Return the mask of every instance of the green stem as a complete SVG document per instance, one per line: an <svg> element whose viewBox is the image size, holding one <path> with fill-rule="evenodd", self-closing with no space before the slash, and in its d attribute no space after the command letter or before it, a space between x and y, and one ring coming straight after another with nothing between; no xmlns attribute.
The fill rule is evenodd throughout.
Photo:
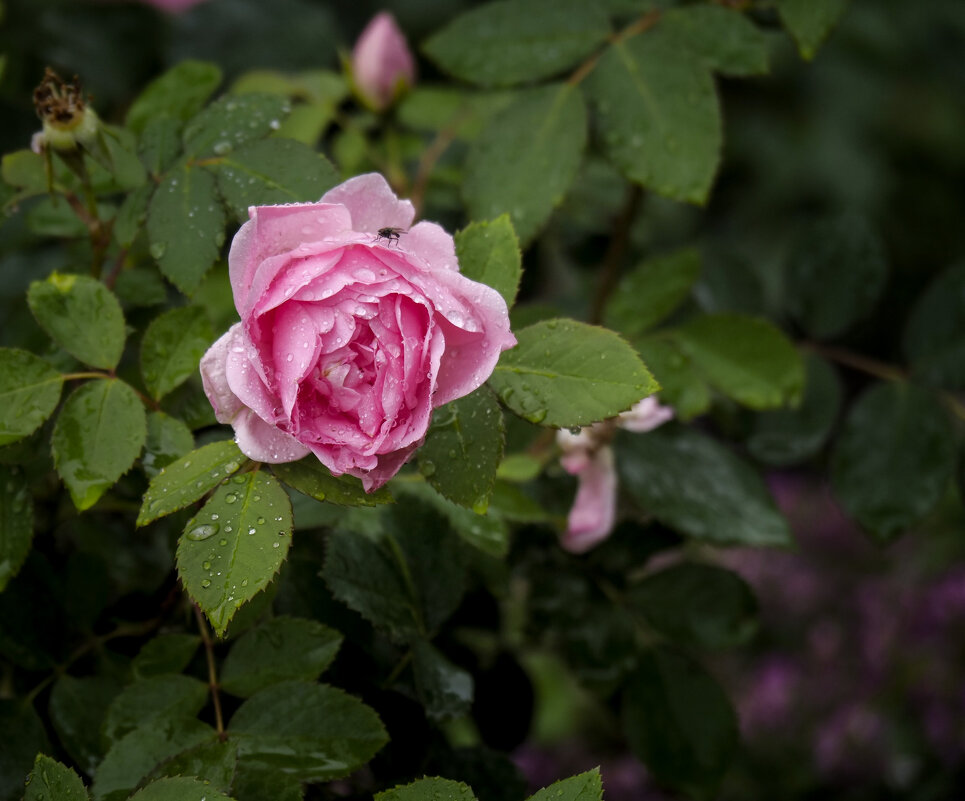
<svg viewBox="0 0 965 801"><path fill-rule="evenodd" d="M219 692L220 688L218 680L213 641L202 611L198 605L194 603L192 604L205 651L208 670L208 683L215 715L216 730L221 741L227 740Z"/></svg>

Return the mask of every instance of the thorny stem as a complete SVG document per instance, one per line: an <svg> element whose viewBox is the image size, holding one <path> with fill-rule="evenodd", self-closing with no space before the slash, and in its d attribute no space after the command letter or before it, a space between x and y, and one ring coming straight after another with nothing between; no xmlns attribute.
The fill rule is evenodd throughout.
<svg viewBox="0 0 965 801"><path fill-rule="evenodd" d="M197 604L192 603L206 655L208 671L208 680L215 716L216 730L221 741L226 740L226 735L220 698L216 664L214 653L214 644L203 613Z"/></svg>
<svg viewBox="0 0 965 801"><path fill-rule="evenodd" d="M624 204L614 224L613 232L601 267L597 289L589 317L590 324L599 324L602 320L604 310L610 295L617 286L621 265L627 249L631 225L640 207L643 195L640 185L633 184L628 190Z"/></svg>

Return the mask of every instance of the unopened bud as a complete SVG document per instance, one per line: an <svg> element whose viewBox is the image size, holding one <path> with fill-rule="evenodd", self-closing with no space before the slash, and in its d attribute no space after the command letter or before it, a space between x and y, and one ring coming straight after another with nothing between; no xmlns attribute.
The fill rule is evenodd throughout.
<svg viewBox="0 0 965 801"><path fill-rule="evenodd" d="M352 77L357 93L366 105L377 111L387 108L415 82L415 64L404 35L389 12L381 12L372 19L360 35L353 50L351 62Z"/></svg>

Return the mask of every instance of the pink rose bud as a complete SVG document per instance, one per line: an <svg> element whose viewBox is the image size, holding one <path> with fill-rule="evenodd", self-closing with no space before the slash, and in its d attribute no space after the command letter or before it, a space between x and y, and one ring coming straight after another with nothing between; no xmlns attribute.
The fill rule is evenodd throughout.
<svg viewBox="0 0 965 801"><path fill-rule="evenodd" d="M378 111L385 109L407 88L413 84L415 79L415 67L413 58L403 34L392 15L387 12L381 12L373 18L359 36L352 53L352 70L355 86L365 104Z"/></svg>
<svg viewBox="0 0 965 801"><path fill-rule="evenodd" d="M510 330L507 306L499 292L460 274L452 236L432 221L413 224L414 210L410 201L398 200L381 174L366 174L351 179L327 192L318 203L255 207L231 244L228 271L240 320L210 348L200 362L204 388L219 421L232 424L240 450L254 460L274 463L292 461L312 452L335 476L345 473L359 477L369 492L388 482L423 441L433 409L476 390L491 375L501 352L517 344Z"/></svg>
<svg viewBox="0 0 965 801"><path fill-rule="evenodd" d="M561 542L563 548L573 553L583 553L597 545L608 537L614 525L617 499L617 478L613 449L608 446L603 446L588 456L577 473L579 483L575 500L568 516L567 530Z"/></svg>

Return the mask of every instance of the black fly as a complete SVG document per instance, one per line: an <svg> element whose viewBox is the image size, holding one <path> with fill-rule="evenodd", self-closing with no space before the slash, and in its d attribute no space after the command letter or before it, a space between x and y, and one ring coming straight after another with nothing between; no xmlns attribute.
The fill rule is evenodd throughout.
<svg viewBox="0 0 965 801"><path fill-rule="evenodd" d="M403 233L407 233L406 229L395 227L383 227L378 230L374 241L386 240L390 245L393 241L397 243Z"/></svg>

